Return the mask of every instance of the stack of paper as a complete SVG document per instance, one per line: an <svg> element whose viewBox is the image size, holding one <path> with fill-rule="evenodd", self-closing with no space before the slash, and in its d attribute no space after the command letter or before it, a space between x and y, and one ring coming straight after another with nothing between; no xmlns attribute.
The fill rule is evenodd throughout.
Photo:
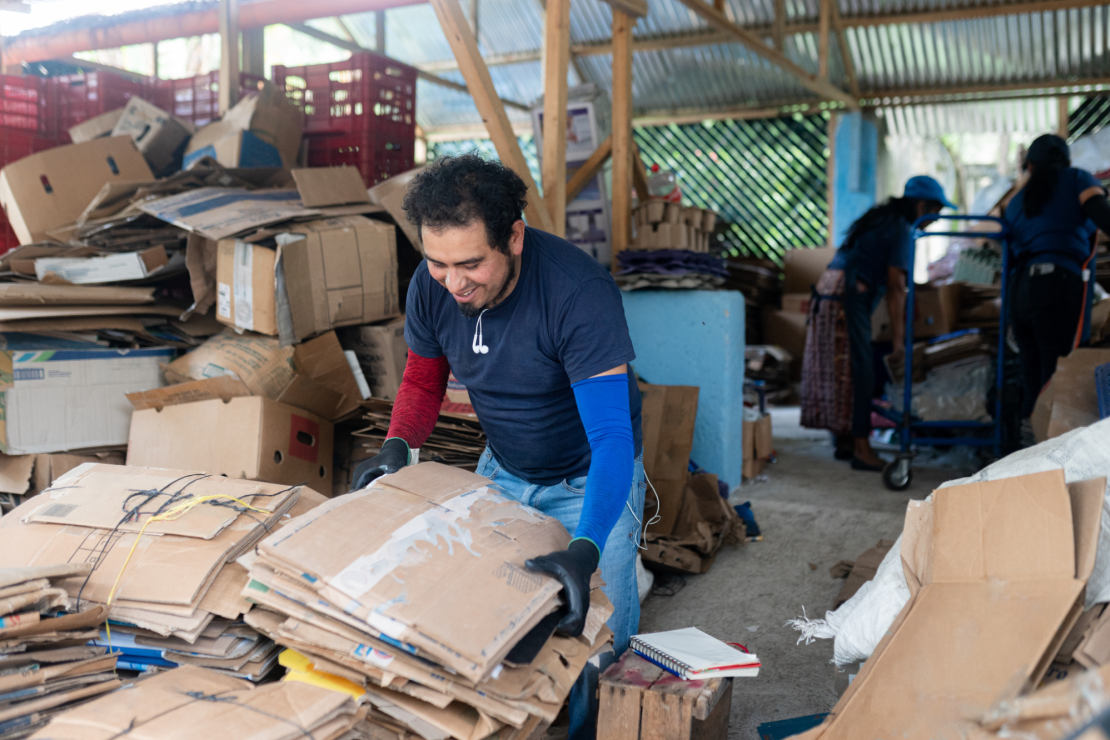
<svg viewBox="0 0 1110 740"><path fill-rule="evenodd" d="M120 685L113 674L117 656L107 653L106 648L83 645L105 618L106 610L101 606L77 614L54 616L67 601L67 592L59 585L69 579L80 579L90 571L88 564L0 569L0 739L9 740L27 736L46 723L50 717Z"/></svg>
<svg viewBox="0 0 1110 740"><path fill-rule="evenodd" d="M82 577L66 579L56 591L59 605L78 612L110 603L111 634L97 632L98 621L87 625L94 630L84 639L122 653L121 668L150 671L188 664L208 667L258 681L276 665L277 647L242 622L242 615L251 606L240 595L248 580L246 568L231 562L280 525L325 500L308 489L164 469L85 464L56 480L53 486L0 519L0 562L24 567L79 562L84 569ZM152 516L169 513L171 518L152 521Z"/></svg>
<svg viewBox="0 0 1110 740"><path fill-rule="evenodd" d="M556 580L526 571L525 560L564 548L571 538L556 520L496 493L481 476L435 463L423 463L379 479L369 488L328 501L260 543L250 561L250 599L260 605L245 616L248 623L307 658L287 679L317 683L346 679L366 694L373 707L369 720L390 732L467 740L487 737L498 730L528 732L554 719L586 661L605 647L611 635L604 624L613 609L598 587L593 590L585 634L577 639L554 636L560 587Z"/></svg>
<svg viewBox="0 0 1110 740"><path fill-rule="evenodd" d="M239 740L243 738L265 738L269 740L297 740L303 738L332 740L347 736L366 714L350 696L299 683L283 682L258 686L196 667L183 667L139 682L58 717L33 737L45 740L109 740L123 736L141 738L204 738L208 740Z"/></svg>

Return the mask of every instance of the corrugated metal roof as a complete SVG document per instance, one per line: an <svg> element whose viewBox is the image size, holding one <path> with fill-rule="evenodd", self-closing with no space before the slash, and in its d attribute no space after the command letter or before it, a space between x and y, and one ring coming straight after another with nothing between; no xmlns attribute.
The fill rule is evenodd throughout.
<svg viewBox="0 0 1110 740"><path fill-rule="evenodd" d="M938 136L950 133L1040 133L1057 130L1058 124L1058 109L1056 100L1051 98L1037 98L936 105L921 105L881 108L876 113L885 120L889 135L911 137Z"/></svg>

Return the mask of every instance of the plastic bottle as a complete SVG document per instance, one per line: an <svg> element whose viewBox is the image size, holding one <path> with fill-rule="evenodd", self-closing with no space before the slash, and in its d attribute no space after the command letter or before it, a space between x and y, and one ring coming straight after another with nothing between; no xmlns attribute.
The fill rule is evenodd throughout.
<svg viewBox="0 0 1110 740"><path fill-rule="evenodd" d="M651 168L651 174L648 179L648 193L653 197L661 198L669 202L680 203L682 195L678 185L677 174L671 170L661 170L659 164L653 164Z"/></svg>

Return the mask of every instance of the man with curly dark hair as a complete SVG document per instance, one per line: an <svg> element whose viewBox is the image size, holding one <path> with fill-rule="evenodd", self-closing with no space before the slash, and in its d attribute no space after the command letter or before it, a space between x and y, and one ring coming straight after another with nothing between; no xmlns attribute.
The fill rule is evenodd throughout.
<svg viewBox="0 0 1110 740"><path fill-rule="evenodd" d="M426 256L409 285L405 337L410 350L387 437L379 454L355 468L356 489L407 464L434 427L450 371L465 385L489 442L477 469L509 495L560 520L574 536L567 549L527 561L527 568L556 577L562 582L565 613L557 629L568 635L581 635L589 605L590 578L599 565L615 610L608 623L615 636L615 656L625 652L640 620L635 564L644 496L639 390L627 364L635 358L617 285L602 266L569 242L525 225L522 216L528 191L521 178L504 165L470 154L438 160L414 180L403 204L407 215L420 232ZM596 678L605 665L589 665L571 693L571 738L591 738L596 728Z"/></svg>

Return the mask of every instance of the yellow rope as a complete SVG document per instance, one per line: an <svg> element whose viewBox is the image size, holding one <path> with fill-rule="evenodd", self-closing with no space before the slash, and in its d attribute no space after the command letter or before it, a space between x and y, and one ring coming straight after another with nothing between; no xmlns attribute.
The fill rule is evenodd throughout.
<svg viewBox="0 0 1110 740"><path fill-rule="evenodd" d="M133 555L138 543L149 524L158 521L171 521L179 518L200 504L214 500L228 500L239 504L248 510L266 514L272 513L252 506L241 499L227 495L215 494L190 499L174 506L161 514L152 516L145 522L137 535L121 569L114 582L105 606L110 607L116 594L121 578ZM105 625L106 630L109 652L112 650L110 625L107 619Z"/></svg>

